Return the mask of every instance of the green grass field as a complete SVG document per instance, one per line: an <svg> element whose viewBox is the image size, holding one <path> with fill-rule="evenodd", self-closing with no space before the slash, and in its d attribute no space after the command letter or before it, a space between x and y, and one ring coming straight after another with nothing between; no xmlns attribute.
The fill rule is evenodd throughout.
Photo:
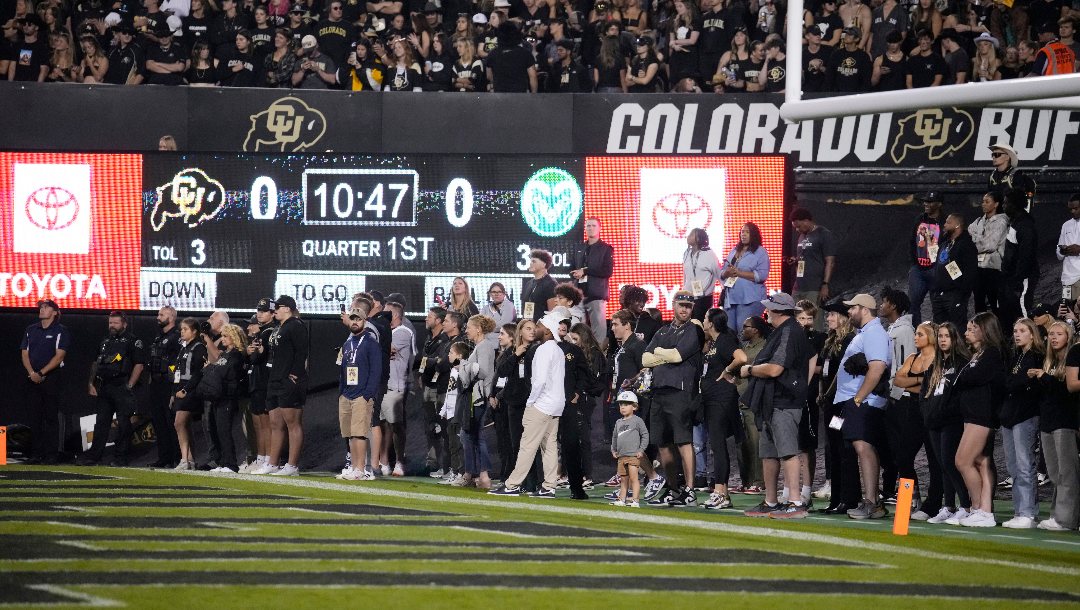
<svg viewBox="0 0 1080 610"><path fill-rule="evenodd" d="M129 606L142 608L301 607L473 608L664 607L965 607L1080 606L1080 535L1038 531L982 530L913 524L909 537L893 536L890 521L861 522L825 516L794 522L745 518L737 511L710 512L700 509L632 509L607 506L598 487L590 502L491 497L474 490L449 488L419 479L383 480L371 483L338 482L327 475L279 479L126 469L0 466L0 605L7 607ZM760 496L734 496L740 509L758 502Z"/></svg>

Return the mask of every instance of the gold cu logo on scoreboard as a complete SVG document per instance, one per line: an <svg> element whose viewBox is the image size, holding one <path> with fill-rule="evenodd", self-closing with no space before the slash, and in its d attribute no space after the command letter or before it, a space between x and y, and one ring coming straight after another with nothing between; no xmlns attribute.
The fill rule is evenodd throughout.
<svg viewBox="0 0 1080 610"><path fill-rule="evenodd" d="M927 150L927 160L937 160L962 149L974 134L974 120L968 112L954 107L941 109L937 108L919 110L898 121L899 129L891 148L891 156L895 164L901 164L912 150Z"/></svg>
<svg viewBox="0 0 1080 610"><path fill-rule="evenodd" d="M190 227L194 227L217 216L224 209L225 199L225 190L220 182L208 176L203 170L196 168L188 168L179 172L167 183L156 188L155 204L151 213L151 225L154 231L160 231L168 218L179 218Z"/></svg>
<svg viewBox="0 0 1080 610"><path fill-rule="evenodd" d="M243 151L299 152L310 148L322 138L326 131L327 122L324 114L298 98L289 96L276 100L265 110L250 116L251 124L243 145Z"/></svg>

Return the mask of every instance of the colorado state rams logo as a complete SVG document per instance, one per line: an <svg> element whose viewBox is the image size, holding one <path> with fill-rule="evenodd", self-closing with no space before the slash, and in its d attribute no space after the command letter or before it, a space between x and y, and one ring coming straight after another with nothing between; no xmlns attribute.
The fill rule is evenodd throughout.
<svg viewBox="0 0 1080 610"><path fill-rule="evenodd" d="M298 98L290 96L276 100L266 110L250 116L251 125L243 145L243 151L299 152L308 149L318 142L326 132L327 124L325 116L318 110L309 106L306 102Z"/></svg>

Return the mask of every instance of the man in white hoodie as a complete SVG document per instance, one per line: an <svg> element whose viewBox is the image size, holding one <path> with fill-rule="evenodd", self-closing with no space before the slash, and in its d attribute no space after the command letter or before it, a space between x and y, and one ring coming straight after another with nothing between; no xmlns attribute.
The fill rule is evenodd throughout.
<svg viewBox="0 0 1080 610"><path fill-rule="evenodd" d="M881 291L880 299L879 316L886 327L892 353L892 359L889 374L889 404L885 413L888 444L881 452L883 473L882 486L882 493L885 498L892 499L896 492L895 485L898 470L903 468L896 458L907 453L900 444L922 444L924 433L909 435L908 419L896 403L904 393L903 388L898 388L891 383L907 357L915 353L914 332L909 298L905 292L887 286ZM916 445L915 454L919 450Z"/></svg>

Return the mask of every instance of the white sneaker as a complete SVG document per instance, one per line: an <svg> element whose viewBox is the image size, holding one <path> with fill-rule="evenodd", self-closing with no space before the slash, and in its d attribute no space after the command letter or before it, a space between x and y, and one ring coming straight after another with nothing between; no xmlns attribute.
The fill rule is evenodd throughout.
<svg viewBox="0 0 1080 610"><path fill-rule="evenodd" d="M397 462L391 474L395 477L404 477L404 468L402 462Z"/></svg>
<svg viewBox="0 0 1080 610"><path fill-rule="evenodd" d="M299 476L299 468L291 464L287 464L274 472L270 473L273 476Z"/></svg>
<svg viewBox="0 0 1080 610"><path fill-rule="evenodd" d="M1038 473L1037 478L1037 486L1043 486L1051 482L1050 481L1048 475L1042 473Z"/></svg>
<svg viewBox="0 0 1080 610"><path fill-rule="evenodd" d="M223 466L210 470L210 472L215 473L220 473L235 474L237 473L226 467Z"/></svg>
<svg viewBox="0 0 1080 610"><path fill-rule="evenodd" d="M251 467L253 463L249 462L245 462L239 466L237 473L242 474L247 474Z"/></svg>
<svg viewBox="0 0 1080 610"><path fill-rule="evenodd" d="M939 524L944 523L955 515L948 507L942 507L936 515L927 519L927 523L932 524Z"/></svg>
<svg viewBox="0 0 1080 610"><path fill-rule="evenodd" d="M971 515L972 513L965 509L961 507L949 518L945 520L945 523L951 525L960 525L961 521L962 521Z"/></svg>
<svg viewBox="0 0 1080 610"><path fill-rule="evenodd" d="M174 471L189 471L194 470L194 464L191 462L181 460L178 464L174 469Z"/></svg>
<svg viewBox="0 0 1080 610"><path fill-rule="evenodd" d="M430 473L429 476L432 478L439 479L444 478L445 474L444 470L440 468L440 469Z"/></svg>
<svg viewBox="0 0 1080 610"><path fill-rule="evenodd" d="M821 486L818 490L812 493L812 497L816 499L822 499L831 498L831 480L826 480L825 484Z"/></svg>
<svg viewBox="0 0 1080 610"><path fill-rule="evenodd" d="M381 476L386 477L391 475L391 469L389 465L385 464L380 464L380 468Z"/></svg>
<svg viewBox="0 0 1080 610"><path fill-rule="evenodd" d="M977 510L971 513L968 517L960 521L960 526L971 527L995 527L997 524L996 520L993 514L987 511Z"/></svg>
<svg viewBox="0 0 1080 610"><path fill-rule="evenodd" d="M345 478L350 475L354 472L352 468L343 468L341 472L335 476L336 479L341 480L352 480Z"/></svg>
<svg viewBox="0 0 1080 610"><path fill-rule="evenodd" d="M929 514L921 510L918 510L910 515L910 520L921 521L927 521L931 518Z"/></svg>
<svg viewBox="0 0 1080 610"><path fill-rule="evenodd" d="M1068 529L1061 525L1057 523L1053 516L1038 523L1038 529L1050 531L1069 531Z"/></svg>
<svg viewBox="0 0 1080 610"><path fill-rule="evenodd" d="M253 470L249 471L249 474L256 475L265 475L274 474L279 468L268 463L263 463Z"/></svg>
<svg viewBox="0 0 1080 610"><path fill-rule="evenodd" d="M350 472L346 474L338 475L338 479L353 481L373 481L377 479L374 474L365 470L361 471L354 470L350 470Z"/></svg>
<svg viewBox="0 0 1080 610"><path fill-rule="evenodd" d="M1003 527L1013 529L1029 529L1037 527L1034 519L1024 516L1015 516L1015 517L1001 524Z"/></svg>

